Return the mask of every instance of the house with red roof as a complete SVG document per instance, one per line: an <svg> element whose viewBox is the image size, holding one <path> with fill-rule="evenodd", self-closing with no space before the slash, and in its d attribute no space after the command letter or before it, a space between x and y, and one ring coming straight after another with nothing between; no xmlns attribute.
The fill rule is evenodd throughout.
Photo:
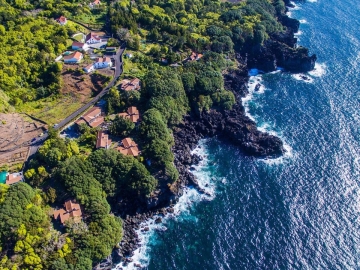
<svg viewBox="0 0 360 270"><path fill-rule="evenodd" d="M74 41L72 44L72 49L75 50L80 50L87 51L89 48L88 44L80 42Z"/></svg>
<svg viewBox="0 0 360 270"><path fill-rule="evenodd" d="M104 133L103 131L99 131L97 135L96 148L98 149L100 148L109 149L111 145L112 140L110 138L109 140L109 135Z"/></svg>
<svg viewBox="0 0 360 270"><path fill-rule="evenodd" d="M59 220L64 226L66 224L64 223L70 219L71 219L76 223L80 222L82 218L82 213L81 208L79 204L72 200L69 200L64 203L64 208L59 209L54 211L53 215L55 220Z"/></svg>
<svg viewBox="0 0 360 270"><path fill-rule="evenodd" d="M89 4L90 8L94 8L100 5L101 3L101 1L100 0L96 0L94 1Z"/></svg>
<svg viewBox="0 0 360 270"><path fill-rule="evenodd" d="M138 109L136 107L132 106L133 107L129 107L126 112L122 113L119 114L119 116L124 118L127 119L128 119L134 123L137 123L140 117L140 115Z"/></svg>
<svg viewBox="0 0 360 270"><path fill-rule="evenodd" d="M128 155L136 157L138 156L140 152L138 148L138 145L130 138L126 138L121 141L121 144L117 149L120 153L124 155Z"/></svg>
<svg viewBox="0 0 360 270"><path fill-rule="evenodd" d="M105 120L104 116L101 116L102 112L101 108L99 107L93 107L88 111L79 119L76 122L75 120L75 125L76 123L79 127L82 124L86 124L91 127L94 128L95 128L99 126L105 122Z"/></svg>
<svg viewBox="0 0 360 270"><path fill-rule="evenodd" d="M125 91L129 91L138 90L140 89L140 80L137 78L135 78L131 80L127 79L122 80L121 85L121 89Z"/></svg>
<svg viewBox="0 0 360 270"><path fill-rule="evenodd" d="M61 25L65 25L67 22L67 20L65 16L60 16L60 17L56 19L56 23L57 22Z"/></svg>
<svg viewBox="0 0 360 270"><path fill-rule="evenodd" d="M80 63L83 58L83 54L79 52L75 52L71 54L63 57L64 61L64 63L70 64L79 63Z"/></svg>
<svg viewBox="0 0 360 270"><path fill-rule="evenodd" d="M17 184L15 183L23 182L24 180L23 173L21 172L17 173L8 174L6 178L6 182L4 182L8 185Z"/></svg>

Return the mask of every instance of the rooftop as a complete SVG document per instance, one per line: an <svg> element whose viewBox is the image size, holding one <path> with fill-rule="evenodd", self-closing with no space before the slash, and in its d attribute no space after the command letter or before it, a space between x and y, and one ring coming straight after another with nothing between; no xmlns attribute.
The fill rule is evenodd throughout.
<svg viewBox="0 0 360 270"><path fill-rule="evenodd" d="M64 208L66 209L59 209L54 211L54 215L53 213L55 219L60 219L60 221L63 225L68 219L73 218L76 223L80 222L82 217L82 213L80 205L71 200L69 200L64 203Z"/></svg>
<svg viewBox="0 0 360 270"><path fill-rule="evenodd" d="M122 145L117 148L117 150L121 153L125 155L130 155L136 157L139 155L139 151L138 146L131 138L126 138L121 141Z"/></svg>
<svg viewBox="0 0 360 270"><path fill-rule="evenodd" d="M96 149L97 148L104 148L108 149L111 144L111 140L109 139L108 134L103 133L105 132L99 131L97 135Z"/></svg>
<svg viewBox="0 0 360 270"><path fill-rule="evenodd" d="M140 88L140 80L137 78L135 78L131 80L127 79L124 79L121 83L121 89L126 91L139 90Z"/></svg>
<svg viewBox="0 0 360 270"><path fill-rule="evenodd" d="M127 109L127 112L121 113L119 113L119 116L124 118L129 119L134 123L136 123L139 119L140 115L138 109L136 107L132 106Z"/></svg>
<svg viewBox="0 0 360 270"><path fill-rule="evenodd" d="M8 175L6 179L6 184L10 185L20 182L24 180L23 177L23 173L21 172L17 173L13 173Z"/></svg>
<svg viewBox="0 0 360 270"><path fill-rule="evenodd" d="M82 56L82 53L78 52L75 52L69 55L64 56L63 58L66 60L74 58L78 60L80 60Z"/></svg>

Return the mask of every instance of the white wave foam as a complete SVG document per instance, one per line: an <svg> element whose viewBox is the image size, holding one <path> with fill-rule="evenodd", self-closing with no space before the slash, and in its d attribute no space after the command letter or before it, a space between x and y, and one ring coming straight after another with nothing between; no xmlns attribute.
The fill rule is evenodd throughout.
<svg viewBox="0 0 360 270"><path fill-rule="evenodd" d="M242 105L243 103L245 109L245 113L248 117L254 121L255 121L255 118L250 114L249 109L249 105L250 101L254 98L255 93L262 94L266 89L264 85L261 83L263 82L262 77L261 75L258 75L254 76L250 76L248 84L248 92L249 92L246 96L242 98ZM255 74L255 72L252 73Z"/></svg>
<svg viewBox="0 0 360 270"><path fill-rule="evenodd" d="M136 249L133 256L131 258L132 262L127 264L121 263L117 265L114 269L134 270L139 269L138 266L147 267L150 261L149 252L149 243L153 242L156 231L164 231L167 229L166 225L169 220L174 219L196 219L196 218L187 214L193 205L198 202L206 200L211 200L215 198L215 191L217 179L212 176L210 171L208 155L205 144L207 140L200 140L197 148L192 151L192 154L196 154L202 157L202 159L198 165L194 166L195 170L191 172L195 175L199 187L203 189L205 193L201 193L193 187L185 187L183 194L175 205L173 213L169 213L164 217L162 217L162 223L156 225L155 220L160 216L155 216L151 219L140 224L140 229L136 231L140 240L140 248ZM226 180L222 179L222 183L226 183Z"/></svg>
<svg viewBox="0 0 360 270"><path fill-rule="evenodd" d="M304 33L300 30L297 31L299 32L294 33L294 36L300 36Z"/></svg>
<svg viewBox="0 0 360 270"><path fill-rule="evenodd" d="M308 2L314 3L318 1L316 0L308 0Z"/></svg>
<svg viewBox="0 0 360 270"><path fill-rule="evenodd" d="M326 75L326 68L327 68L325 64L324 63L320 64L322 63L315 63L315 65L314 70L308 72L308 74L314 77L322 77L325 73Z"/></svg>
<svg viewBox="0 0 360 270"><path fill-rule="evenodd" d="M306 74L300 73L296 74L292 74L292 76L294 79L308 83L313 83L314 79L313 81L313 78L312 78Z"/></svg>
<svg viewBox="0 0 360 270"><path fill-rule="evenodd" d="M260 127L259 130L266 132L281 139L282 143L283 141L283 146L286 152L281 156L277 158L273 159L259 159L259 161L267 164L268 165L276 165L283 164L288 161L294 159L294 156L292 147L287 143L285 138L280 134L272 130L268 130L270 129L270 126L267 124L265 128L264 127Z"/></svg>
<svg viewBox="0 0 360 270"><path fill-rule="evenodd" d="M249 79L248 88L249 94L242 99L243 107L244 105L246 115L255 122L257 122L255 118L250 114L249 109L249 102L254 99L255 94L262 94L267 88L263 84L263 79L261 74L256 76L251 76ZM280 138L283 142L285 151L286 150L285 154L278 158L274 159L259 159L259 161L266 163L270 165L284 163L284 161L288 160L293 158L293 152L291 146L285 142L285 138L282 137L282 135L275 131L273 127L271 127L269 123L265 123L260 126L258 126L258 130L265 132ZM284 68L279 67L277 71L271 72L273 74L281 72ZM258 85L258 91L255 90Z"/></svg>

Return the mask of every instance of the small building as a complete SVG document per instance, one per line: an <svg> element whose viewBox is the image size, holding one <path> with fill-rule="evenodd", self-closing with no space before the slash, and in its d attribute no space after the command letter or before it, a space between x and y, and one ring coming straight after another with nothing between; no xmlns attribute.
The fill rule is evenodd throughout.
<svg viewBox="0 0 360 270"><path fill-rule="evenodd" d="M19 182L23 182L24 180L23 173L21 172L16 173L8 174L6 178L6 184L9 185L15 184Z"/></svg>
<svg viewBox="0 0 360 270"><path fill-rule="evenodd" d="M64 56L64 63L71 64L80 63L83 58L83 54L79 52L75 52L69 55Z"/></svg>
<svg viewBox="0 0 360 270"><path fill-rule="evenodd" d="M66 221L67 221L72 218L75 223L79 223L81 221L82 217L82 213L80 205L72 200L69 200L64 203L64 209L59 209L54 211L53 215L55 220L58 220L64 225Z"/></svg>
<svg viewBox="0 0 360 270"><path fill-rule="evenodd" d="M94 64L89 64L89 65L83 68L83 70L87 73L89 73L95 70Z"/></svg>
<svg viewBox="0 0 360 270"><path fill-rule="evenodd" d="M199 54L195 52L192 52L190 56L189 56L187 60L190 61L196 61L202 58L204 56L201 54Z"/></svg>
<svg viewBox="0 0 360 270"><path fill-rule="evenodd" d="M91 8L94 8L100 5L101 3L101 1L100 0L96 0L92 2L89 4L90 9Z"/></svg>
<svg viewBox="0 0 360 270"><path fill-rule="evenodd" d="M165 58L161 58L161 61L160 62L164 64L168 64L168 60Z"/></svg>
<svg viewBox="0 0 360 270"><path fill-rule="evenodd" d="M60 17L56 19L56 23L57 22L61 25L65 25L67 22L67 18L64 16L60 16Z"/></svg>
<svg viewBox="0 0 360 270"><path fill-rule="evenodd" d="M109 149L112 141L109 138L108 134L106 134L102 131L99 131L97 135L96 148L98 149L100 148Z"/></svg>
<svg viewBox="0 0 360 270"><path fill-rule="evenodd" d="M122 113L119 114L119 116L124 118L127 119L128 119L134 123L137 123L139 121L140 115L138 109L136 107L132 106L133 107L129 107L126 112Z"/></svg>
<svg viewBox="0 0 360 270"><path fill-rule="evenodd" d="M138 156L140 152L138 148L138 145L130 138L126 138L121 141L121 147L120 145L117 149L120 153L124 155L128 155L136 157Z"/></svg>
<svg viewBox="0 0 360 270"><path fill-rule="evenodd" d="M88 44L93 44L102 42L102 39L96 34L92 32L90 32L87 36L86 34L85 42Z"/></svg>
<svg viewBox="0 0 360 270"><path fill-rule="evenodd" d="M102 111L100 107L93 107L87 112L79 119L76 122L75 120L75 124L76 124L79 126L86 123L89 126L93 128L95 128L99 126L104 123L105 119L103 116L101 116Z"/></svg>
<svg viewBox="0 0 360 270"><path fill-rule="evenodd" d="M97 69L105 68L107 67L111 67L112 65L111 59L108 57L104 57L102 58L98 58L94 64L94 67Z"/></svg>
<svg viewBox="0 0 360 270"><path fill-rule="evenodd" d="M131 80L127 79L124 79L121 83L121 89L125 91L129 91L138 90L140 89L140 80L137 78L135 78Z"/></svg>
<svg viewBox="0 0 360 270"><path fill-rule="evenodd" d="M75 50L80 50L87 51L89 48L88 44L80 42L74 41L72 44L72 49Z"/></svg>

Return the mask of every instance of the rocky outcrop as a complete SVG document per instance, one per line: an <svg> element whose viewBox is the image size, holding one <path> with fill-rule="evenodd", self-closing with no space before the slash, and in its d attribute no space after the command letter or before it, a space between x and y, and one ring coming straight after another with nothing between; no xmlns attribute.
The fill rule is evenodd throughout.
<svg viewBox="0 0 360 270"><path fill-rule="evenodd" d="M248 49L249 52L247 64L248 68L256 68L266 72L275 71L279 66L290 72L298 73L307 72L313 69L317 58L315 54L310 56L308 49L301 47L297 47L297 38L294 37L294 33L298 32L300 24L298 20L291 18L284 14L279 17L279 21L288 29L283 32L275 34L265 41L262 46L252 47Z"/></svg>

